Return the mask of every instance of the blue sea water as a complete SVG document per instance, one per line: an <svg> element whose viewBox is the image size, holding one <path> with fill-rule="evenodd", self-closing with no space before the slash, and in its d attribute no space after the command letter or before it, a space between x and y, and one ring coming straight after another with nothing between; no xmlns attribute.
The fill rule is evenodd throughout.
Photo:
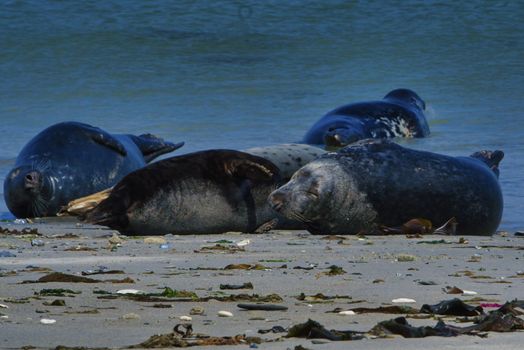
<svg viewBox="0 0 524 350"><path fill-rule="evenodd" d="M243 148L300 140L310 126L327 111L345 103L378 99L394 88L403 87L416 91L427 103L431 136L426 139L398 140L406 146L452 155L467 155L481 149L502 149L506 155L500 167L505 209L500 229L511 231L524 229L524 105L524 2L518 1L249 1L151 1L133 0L121 1L5 0L0 2L0 179L2 183L20 150L29 139L51 124L68 120L82 121L116 133L152 133L172 141L186 141L179 153L211 148ZM5 203L0 201L0 217L10 217Z"/></svg>

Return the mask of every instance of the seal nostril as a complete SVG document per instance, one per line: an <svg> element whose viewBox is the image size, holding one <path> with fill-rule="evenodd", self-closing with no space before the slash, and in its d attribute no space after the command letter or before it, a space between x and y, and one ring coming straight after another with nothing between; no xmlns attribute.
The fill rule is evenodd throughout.
<svg viewBox="0 0 524 350"><path fill-rule="evenodd" d="M33 176L31 174L27 174L25 178L27 179L25 180L32 181L33 181Z"/></svg>

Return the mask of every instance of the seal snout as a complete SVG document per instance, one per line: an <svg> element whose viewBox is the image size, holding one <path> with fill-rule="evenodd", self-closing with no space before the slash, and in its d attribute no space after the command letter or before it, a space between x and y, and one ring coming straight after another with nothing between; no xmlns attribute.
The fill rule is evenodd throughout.
<svg viewBox="0 0 524 350"><path fill-rule="evenodd" d="M278 191L275 191L270 194L268 199L271 206L273 210L277 212L281 212L284 206L284 203L285 197L283 193Z"/></svg>
<svg viewBox="0 0 524 350"><path fill-rule="evenodd" d="M39 190L41 186L41 174L37 171L30 171L25 175L24 180L24 186L26 190L30 190L35 191Z"/></svg>

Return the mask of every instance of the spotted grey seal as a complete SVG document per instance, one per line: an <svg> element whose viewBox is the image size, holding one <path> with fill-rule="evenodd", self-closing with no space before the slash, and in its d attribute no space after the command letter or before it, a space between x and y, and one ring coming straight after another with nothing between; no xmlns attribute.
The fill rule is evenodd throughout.
<svg viewBox="0 0 524 350"><path fill-rule="evenodd" d="M360 232L371 233L380 225L397 226L413 218L426 218L438 226L454 216L458 222L456 235L489 235L494 233L500 223L503 207L503 200L498 179L498 165L504 155L502 151L480 151L468 157L455 157L405 148L387 140L363 140L338 151L326 154L297 171L289 182L272 193L268 199L275 210L286 217L304 222L311 233L318 234L355 234Z"/></svg>
<svg viewBox="0 0 524 350"><path fill-rule="evenodd" d="M204 234L223 233L229 231L253 232L263 225L276 220L279 216L270 208L267 198L280 182L279 168L268 160L243 152L231 150L207 150L164 159L128 174L113 189L108 197L85 215L85 220L91 223L107 226L126 234L144 235L173 233L178 234Z"/></svg>
<svg viewBox="0 0 524 350"><path fill-rule="evenodd" d="M281 144L251 148L243 150L244 152L265 158L278 166L282 180L287 182L297 170L326 152L325 150L311 145L303 144L292 143L288 144Z"/></svg>
<svg viewBox="0 0 524 350"><path fill-rule="evenodd" d="M157 157L181 147L183 143L172 144L150 134L137 136L112 134L93 126L77 122L62 122L49 127L38 134L26 144L17 157L14 167L8 174L4 182L4 198L9 209L16 217L35 217L55 215L61 207L71 200L111 187L125 175L143 166Z"/></svg>
<svg viewBox="0 0 524 350"><path fill-rule="evenodd" d="M305 135L303 142L310 144L324 144L329 147L342 147L362 139L373 138L414 137L418 138L427 136L431 133L424 114L425 103L416 93L408 89L397 89L388 93L383 100L348 104L337 108L329 112L316 122Z"/></svg>

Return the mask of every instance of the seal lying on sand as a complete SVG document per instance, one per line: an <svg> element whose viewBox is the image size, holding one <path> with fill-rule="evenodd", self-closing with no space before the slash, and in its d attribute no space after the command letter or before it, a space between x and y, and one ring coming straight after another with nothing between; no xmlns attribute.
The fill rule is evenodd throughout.
<svg viewBox="0 0 524 350"><path fill-rule="evenodd" d="M383 100L349 104L337 108L329 112L313 125L304 137L303 142L309 144L324 144L330 147L342 147L362 139L373 138L414 137L418 138L428 136L430 132L424 113L426 103L414 92L407 89L397 89L388 93Z"/></svg>
<svg viewBox="0 0 524 350"><path fill-rule="evenodd" d="M157 157L181 147L183 143L174 144L148 134L138 136L130 135L113 135L93 126L76 122L63 122L47 128L34 137L22 150L16 160L15 166L6 177L4 184L4 194L6 203L10 211L17 217L35 217L55 215L61 207L73 199L111 187L127 174L143 166Z"/></svg>
<svg viewBox="0 0 524 350"><path fill-rule="evenodd" d="M280 144L253 148L244 150L244 152L267 159L279 168L280 178L280 185L288 181L294 173L296 171L303 166L326 152L325 150L310 145L302 144ZM107 190L73 200L66 205L58 215L72 215L83 216L111 194L111 188Z"/></svg>
<svg viewBox="0 0 524 350"><path fill-rule="evenodd" d="M295 173L291 180L270 195L269 200L275 210L286 217L304 222L311 233L318 234L355 234L360 232L371 233L380 225L397 226L413 218L423 218L439 225L454 216L458 222L456 235L489 235L494 233L500 223L503 207L503 201L498 179L498 165L504 156L502 151L483 151L475 153L469 157L453 157L408 149L386 140L364 140L333 153L329 153L308 164Z"/></svg>
<svg viewBox="0 0 524 350"><path fill-rule="evenodd" d="M263 225L276 220L279 215L273 212L267 201L268 194L276 188L280 178L278 167L268 160L244 152L229 150L207 150L174 157L151 164L128 175L114 187L109 196L84 217L87 222L107 226L126 234L154 235L170 233L179 234L204 234L221 233L229 231L253 232Z"/></svg>

